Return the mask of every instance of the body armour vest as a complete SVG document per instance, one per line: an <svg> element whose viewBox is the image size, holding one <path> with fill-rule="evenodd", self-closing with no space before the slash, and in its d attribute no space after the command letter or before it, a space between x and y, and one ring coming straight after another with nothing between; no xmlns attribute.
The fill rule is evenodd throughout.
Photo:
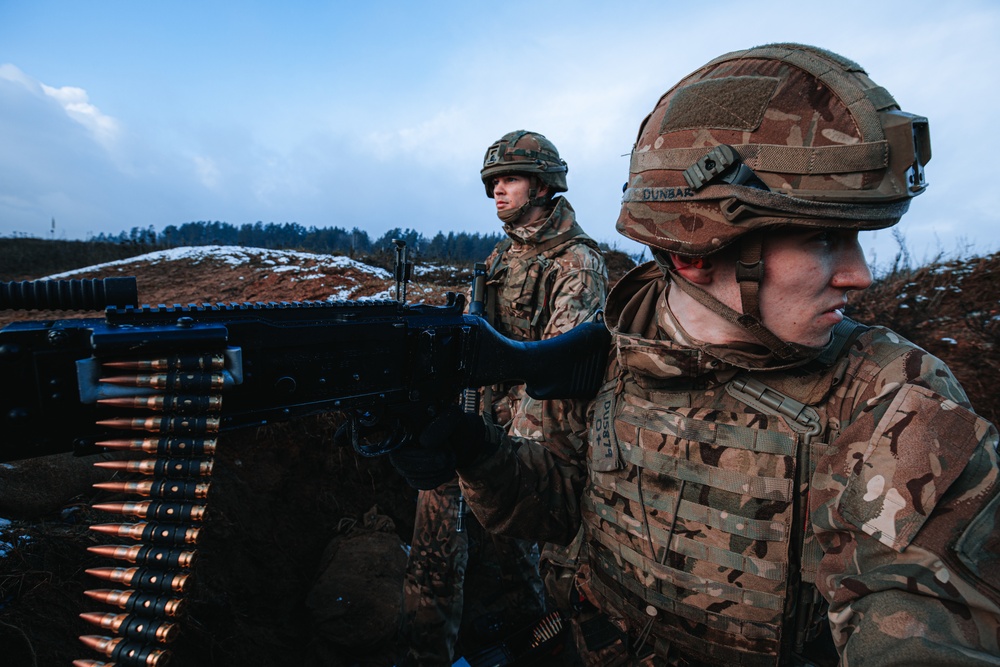
<svg viewBox="0 0 1000 667"><path fill-rule="evenodd" d="M504 239L494 250L487 262L487 310L491 324L500 332L513 339L523 341L541 340L548 321L550 305L548 301L551 295L551 281L555 276L555 260L562 254L570 251L580 243L599 253L599 247L582 229L575 220L575 215L565 198L559 197L553 210L538 234L539 238L520 252L513 253L511 238Z"/></svg>
<svg viewBox="0 0 1000 667"><path fill-rule="evenodd" d="M823 401L810 406L798 400L826 396L845 369L843 349L860 330L846 320L823 357L791 376L788 372L745 373L671 341L616 332L617 360L596 400L590 435L590 479L582 509L590 543L592 572L589 584L605 611L627 620L634 651L638 643L664 657L682 656L686 664L769 666L792 664L821 626L824 607L813 584L821 552L809 529L807 500L810 476L826 448L827 422Z"/></svg>

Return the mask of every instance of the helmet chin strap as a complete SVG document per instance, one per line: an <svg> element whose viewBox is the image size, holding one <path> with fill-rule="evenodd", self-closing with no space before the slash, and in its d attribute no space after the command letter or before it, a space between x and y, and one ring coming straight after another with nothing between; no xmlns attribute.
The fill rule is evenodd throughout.
<svg viewBox="0 0 1000 667"><path fill-rule="evenodd" d="M805 346L785 342L763 325L759 305L759 291L764 272L762 253L762 236L759 232L745 235L740 242L740 253L736 269L736 278L739 285L743 313L737 312L700 287L690 282L678 273L669 258L662 255L662 251L654 251L654 257L661 269L665 271L679 288L709 310L746 331L781 360L787 361L814 356L815 351Z"/></svg>

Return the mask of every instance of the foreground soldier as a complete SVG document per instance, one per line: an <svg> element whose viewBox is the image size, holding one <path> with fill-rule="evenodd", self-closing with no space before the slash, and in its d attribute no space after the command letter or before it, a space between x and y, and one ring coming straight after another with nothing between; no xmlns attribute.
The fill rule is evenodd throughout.
<svg viewBox="0 0 1000 667"><path fill-rule="evenodd" d="M772 45L724 55L691 74L664 95L640 127L618 225L620 232L651 247L655 260L632 271L610 293L605 315L616 346L604 387L592 404L587 460L568 464L535 443L502 436L494 427L453 413L431 424L420 437L423 448L402 451L392 458L404 475L456 461L468 501L486 528L513 535L568 542L583 522L591 569L581 588L619 632L603 642L620 647L617 664L724 665L1000 665L1000 550L995 526L1000 516L996 428L973 413L963 391L944 363L886 329L855 324L842 316L848 291L864 289L872 281L858 242L857 231L891 227L925 186L923 167L931 156L926 119L906 114L859 66L833 53L797 45Z"/></svg>
<svg viewBox="0 0 1000 667"><path fill-rule="evenodd" d="M516 664L521 657L500 646L512 633L541 621L545 609L534 543L488 535L470 513L466 518L453 468L440 479L430 480L418 497L415 527L405 579L402 636L408 648L406 665L450 665L461 654L473 665ZM596 243L584 234L567 199L556 195L567 190L566 165L549 139L535 132L519 131L506 134L487 150L481 174L487 195L493 200L507 236L487 259L486 317L501 333L516 340L541 340L560 334L593 317L606 298L607 268ZM507 426L516 418L524 435L545 439L556 456L567 461L580 457L587 443L574 432L584 426L586 404L580 401L543 401L525 406L523 385L487 389L482 399L496 423ZM436 483L451 479L435 489Z"/></svg>

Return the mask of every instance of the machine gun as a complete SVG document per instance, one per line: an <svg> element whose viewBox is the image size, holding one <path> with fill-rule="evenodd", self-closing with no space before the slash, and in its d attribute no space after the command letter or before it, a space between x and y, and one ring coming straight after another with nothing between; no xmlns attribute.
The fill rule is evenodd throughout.
<svg viewBox="0 0 1000 667"><path fill-rule="evenodd" d="M183 398L208 393L221 396L217 430L229 430L330 411L347 413L363 431L385 433L379 442L359 445L362 455L378 455L397 447L466 388L522 381L534 398L587 398L594 394L604 372L609 336L602 322L587 323L559 337L539 342L518 342L503 337L481 317L465 314L465 296L449 292L445 305L408 304L394 300L280 302L137 306L135 278L107 278L103 280L0 284L0 308L80 308L106 305L104 319L17 321L0 331L0 462L72 450L81 455L100 451L96 443L106 436L108 411L128 405L153 408L166 396Z"/></svg>
<svg viewBox="0 0 1000 667"><path fill-rule="evenodd" d="M480 316L466 313L464 295L449 293L443 305L407 304L404 293L410 270L403 243L397 245L396 299L139 306L135 278L0 283L0 309L105 310L103 318L15 321L0 330L0 462L69 451L81 455L117 450L134 452L128 460L100 461L94 465L133 474L137 479L97 484L101 490L141 497L138 501L94 504L96 510L132 517L139 522L93 525L91 529L132 543L89 547L92 552L127 565L90 569L87 573L124 588L89 590L87 596L117 609L81 615L112 636L85 635L80 641L118 665L163 665L171 655L163 645L176 637L203 521L218 433L326 412L344 413L351 424L355 449L365 456L378 456L408 443L436 413L458 401L464 389L520 381L534 398L592 398L605 372L610 336L602 321L587 323L566 334L540 342L518 342L503 337ZM473 284L472 294L483 294L482 285ZM81 659L79 665L106 664Z"/></svg>

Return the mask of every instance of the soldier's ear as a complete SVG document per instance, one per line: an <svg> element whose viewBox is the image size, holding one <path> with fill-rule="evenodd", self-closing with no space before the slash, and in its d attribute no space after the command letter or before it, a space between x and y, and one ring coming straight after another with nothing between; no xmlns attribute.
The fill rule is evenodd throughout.
<svg viewBox="0 0 1000 667"><path fill-rule="evenodd" d="M677 273L690 282L696 284L706 285L711 283L715 271L714 266L709 259L702 257L690 258L671 253L670 258Z"/></svg>
<svg viewBox="0 0 1000 667"><path fill-rule="evenodd" d="M540 179L534 176L535 180L535 184L537 191L537 197L546 197L549 193L549 186Z"/></svg>

